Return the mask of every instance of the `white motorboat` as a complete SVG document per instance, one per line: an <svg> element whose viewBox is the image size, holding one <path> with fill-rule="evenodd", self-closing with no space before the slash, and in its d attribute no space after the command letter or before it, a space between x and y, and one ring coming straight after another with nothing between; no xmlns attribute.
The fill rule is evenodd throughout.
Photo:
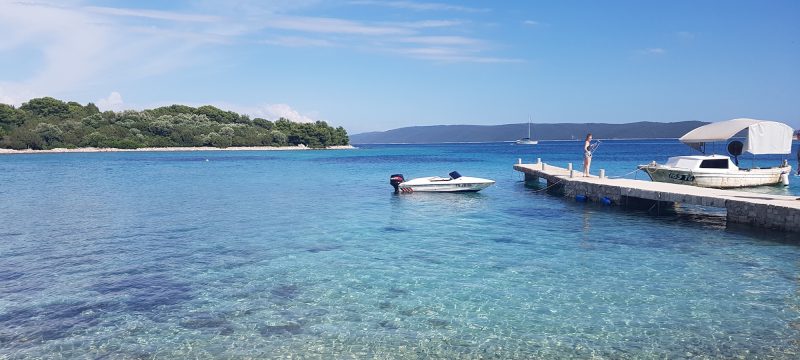
<svg viewBox="0 0 800 360"><path fill-rule="evenodd" d="M432 192L476 192L492 185L496 182L488 179L461 176L456 170L449 174L449 177L431 177L417 178L406 181L401 174L395 174L390 176L390 183L395 189L395 193Z"/></svg>
<svg viewBox="0 0 800 360"><path fill-rule="evenodd" d="M538 141L536 140L531 139L531 122L529 118L528 129L528 137L522 138L515 141L516 144L521 145L534 145L538 144Z"/></svg>
<svg viewBox="0 0 800 360"><path fill-rule="evenodd" d="M738 157L744 151L754 155L765 154L790 154L793 130L788 125L778 122L742 118L713 123L694 129L678 140L704 153L704 155L670 157L665 164L659 164L654 161L646 165L639 165L639 169L645 171L653 181L682 184L713 188L733 188L781 184L788 185L788 177L792 169L786 159L777 167L761 168L739 168ZM727 149L734 159L724 155L705 155L706 143L718 141L727 141L743 130L747 130L747 138L745 143L735 140L729 143Z"/></svg>

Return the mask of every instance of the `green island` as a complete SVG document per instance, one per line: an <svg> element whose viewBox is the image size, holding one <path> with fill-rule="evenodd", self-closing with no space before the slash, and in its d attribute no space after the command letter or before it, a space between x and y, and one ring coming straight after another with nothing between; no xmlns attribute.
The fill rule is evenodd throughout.
<svg viewBox="0 0 800 360"><path fill-rule="evenodd" d="M66 102L50 97L32 99L17 108L10 105L0 104L0 148L43 150L62 148L72 149L85 147L131 149L154 147L205 147L290 146L304 145L311 148L350 145L346 130L341 127L333 128L323 121L311 123L300 123L281 118L273 122L262 118L254 118L208 105L195 108L182 105L173 105L140 111L128 110L119 112L109 111L101 112L95 104L82 105L76 102Z"/></svg>

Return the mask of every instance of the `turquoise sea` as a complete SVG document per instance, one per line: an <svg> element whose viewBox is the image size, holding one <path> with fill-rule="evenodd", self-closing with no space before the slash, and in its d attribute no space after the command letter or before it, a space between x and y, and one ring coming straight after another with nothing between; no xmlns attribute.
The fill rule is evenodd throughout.
<svg viewBox="0 0 800 360"><path fill-rule="evenodd" d="M486 358L513 359L548 358L750 358L797 359L800 354L800 236L728 225L719 210L681 208L659 215L575 202L526 187L511 167L519 158L531 163L538 157L557 166L581 162L581 142L544 142L532 147L506 144L378 145L335 151L88 153L0 156L0 359L45 358L317 358L321 359ZM690 152L675 140L604 141L595 155L593 169L605 168L610 176L627 174L639 164ZM455 169L464 175L496 179L496 185L476 194L393 194L388 175L400 172L408 178L446 174ZM756 190L800 195L800 177L791 177L792 186ZM777 158L766 158L755 164L777 163Z"/></svg>

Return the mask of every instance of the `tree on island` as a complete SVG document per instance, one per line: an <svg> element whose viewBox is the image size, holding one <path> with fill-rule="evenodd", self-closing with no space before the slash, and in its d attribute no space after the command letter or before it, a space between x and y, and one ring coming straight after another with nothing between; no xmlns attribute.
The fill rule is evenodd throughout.
<svg viewBox="0 0 800 360"><path fill-rule="evenodd" d="M84 106L75 102L66 102L49 97L32 99L18 108L0 103L0 147L15 149L34 149L39 150L57 148L97 147L108 148L181 147L213 146L222 148L232 146L271 146L304 145L315 148L350 144L346 130L341 127L334 128L322 121L311 123L298 123L282 118L274 122L260 118L251 119L247 116L224 110L208 105L196 108L182 105L173 105L140 111L102 112L92 102Z"/></svg>

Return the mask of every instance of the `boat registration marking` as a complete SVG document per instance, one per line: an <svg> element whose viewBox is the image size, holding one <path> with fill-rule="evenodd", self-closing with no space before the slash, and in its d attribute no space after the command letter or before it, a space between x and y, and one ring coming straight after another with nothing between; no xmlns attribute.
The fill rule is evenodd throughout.
<svg viewBox="0 0 800 360"><path fill-rule="evenodd" d="M684 181L688 181L690 182L695 180L695 177L691 175L678 173L669 172L668 175L669 178L675 180Z"/></svg>

